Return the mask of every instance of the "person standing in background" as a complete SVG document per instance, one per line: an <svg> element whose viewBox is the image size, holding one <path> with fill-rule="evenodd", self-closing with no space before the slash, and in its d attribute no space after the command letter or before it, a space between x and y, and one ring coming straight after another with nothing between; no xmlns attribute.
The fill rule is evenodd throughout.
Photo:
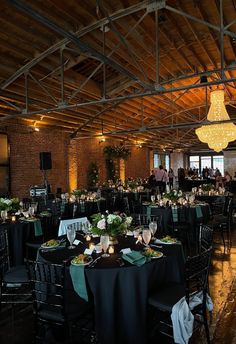
<svg viewBox="0 0 236 344"><path fill-rule="evenodd" d="M168 173L169 183L170 190L174 189L173 188L174 173L172 168L171 167Z"/></svg>
<svg viewBox="0 0 236 344"><path fill-rule="evenodd" d="M160 165L159 168L155 168L154 171L155 178L156 180L156 184L159 189L159 191L162 195L163 192L165 192L166 184L167 181L168 183L168 175L166 171L164 169L162 165Z"/></svg>

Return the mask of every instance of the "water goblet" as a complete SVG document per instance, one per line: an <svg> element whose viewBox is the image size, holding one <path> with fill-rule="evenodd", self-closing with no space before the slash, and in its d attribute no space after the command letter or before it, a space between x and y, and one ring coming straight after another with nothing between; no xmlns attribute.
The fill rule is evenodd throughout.
<svg viewBox="0 0 236 344"><path fill-rule="evenodd" d="M161 197L161 195L159 193L157 196L157 199L160 203Z"/></svg>
<svg viewBox="0 0 236 344"><path fill-rule="evenodd" d="M157 222L155 221L153 221L149 223L149 228L151 232L153 237L154 237L155 234L157 230Z"/></svg>
<svg viewBox="0 0 236 344"><path fill-rule="evenodd" d="M109 246L109 236L107 235L101 235L100 239L101 247L104 252L102 255L103 258L111 256L107 253L106 252Z"/></svg>
<svg viewBox="0 0 236 344"><path fill-rule="evenodd" d="M5 223L7 218L7 211L6 210L2 210L1 213L1 217L3 222L1 223Z"/></svg>
<svg viewBox="0 0 236 344"><path fill-rule="evenodd" d="M72 245L74 241L76 236L76 232L74 226L69 225L67 228L67 238L70 244L70 246L68 246L68 249L73 249L75 246Z"/></svg>
<svg viewBox="0 0 236 344"><path fill-rule="evenodd" d="M151 230L149 229L143 229L142 234L143 240L145 244L146 247L148 247L148 245L151 239L152 235Z"/></svg>
<svg viewBox="0 0 236 344"><path fill-rule="evenodd" d="M155 201L155 195L151 195L151 202L154 203Z"/></svg>

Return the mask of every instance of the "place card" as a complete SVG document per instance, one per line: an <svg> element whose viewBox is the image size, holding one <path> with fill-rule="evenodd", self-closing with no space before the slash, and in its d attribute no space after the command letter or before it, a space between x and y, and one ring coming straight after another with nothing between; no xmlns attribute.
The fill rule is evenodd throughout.
<svg viewBox="0 0 236 344"><path fill-rule="evenodd" d="M81 243L81 241L77 239L75 239L73 243L73 245L79 245L77 244Z"/></svg>
<svg viewBox="0 0 236 344"><path fill-rule="evenodd" d="M123 248L125 249L121 249L120 252L123 252L121 253L126 254L131 253L131 249L129 248Z"/></svg>
<svg viewBox="0 0 236 344"><path fill-rule="evenodd" d="M127 231L126 235L129 236L134 236L134 233L131 231Z"/></svg>
<svg viewBox="0 0 236 344"><path fill-rule="evenodd" d="M84 254L88 255L92 255L93 251L93 249L88 249L87 247L84 251Z"/></svg>
<svg viewBox="0 0 236 344"><path fill-rule="evenodd" d="M99 244L95 246L95 249L96 253L101 253L102 251L101 244L100 246Z"/></svg>
<svg viewBox="0 0 236 344"><path fill-rule="evenodd" d="M92 234L92 237L95 238L99 237L100 236L96 234Z"/></svg>

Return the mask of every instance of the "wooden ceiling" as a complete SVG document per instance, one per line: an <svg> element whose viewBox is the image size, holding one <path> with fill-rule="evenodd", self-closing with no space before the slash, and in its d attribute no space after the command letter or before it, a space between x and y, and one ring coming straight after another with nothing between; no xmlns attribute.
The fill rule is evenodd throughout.
<svg viewBox="0 0 236 344"><path fill-rule="evenodd" d="M194 129L206 120L206 101L209 97L210 91L219 88L225 89L225 99L231 119L236 121L236 19L236 0L143 0L89 0L83 1L69 0L65 1L51 0L0 0L0 126L4 127L12 123L17 123L33 127L62 129L71 133L71 137L78 139L102 134L118 138L130 143L141 143L151 147L168 150L177 149L198 149L205 147L198 141Z"/></svg>

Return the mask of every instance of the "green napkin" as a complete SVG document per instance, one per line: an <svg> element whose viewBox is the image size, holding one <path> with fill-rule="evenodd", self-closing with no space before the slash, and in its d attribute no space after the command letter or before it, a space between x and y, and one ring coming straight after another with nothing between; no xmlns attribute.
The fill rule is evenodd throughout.
<svg viewBox="0 0 236 344"><path fill-rule="evenodd" d="M34 223L34 228L35 236L39 236L43 235L43 233L41 225L41 222L38 218Z"/></svg>
<svg viewBox="0 0 236 344"><path fill-rule="evenodd" d="M82 201L78 204L80 205L80 209L81 213L84 213L85 211L85 203L86 202Z"/></svg>
<svg viewBox="0 0 236 344"><path fill-rule="evenodd" d="M80 265L76 266L71 265L70 268L70 273L74 289L78 295L86 301L88 301L88 297L86 285L85 275L84 270L85 266L84 265Z"/></svg>
<svg viewBox="0 0 236 344"><path fill-rule="evenodd" d="M176 207L172 207L172 214L173 222L176 222L174 223L178 222L178 208Z"/></svg>
<svg viewBox="0 0 236 344"><path fill-rule="evenodd" d="M122 258L130 263L139 267L146 263L149 259L142 255L140 252L136 251L131 251L131 252L127 254L124 254L123 253Z"/></svg>
<svg viewBox="0 0 236 344"><path fill-rule="evenodd" d="M60 209L61 213L62 214L63 214L65 210L65 206L67 202L63 200L62 200Z"/></svg>
<svg viewBox="0 0 236 344"><path fill-rule="evenodd" d="M149 221L151 221L151 207L149 206L148 205L146 209L147 219Z"/></svg>
<svg viewBox="0 0 236 344"><path fill-rule="evenodd" d="M202 211L201 206L197 205L196 208L196 214L197 218L202 218L203 216L203 215Z"/></svg>

